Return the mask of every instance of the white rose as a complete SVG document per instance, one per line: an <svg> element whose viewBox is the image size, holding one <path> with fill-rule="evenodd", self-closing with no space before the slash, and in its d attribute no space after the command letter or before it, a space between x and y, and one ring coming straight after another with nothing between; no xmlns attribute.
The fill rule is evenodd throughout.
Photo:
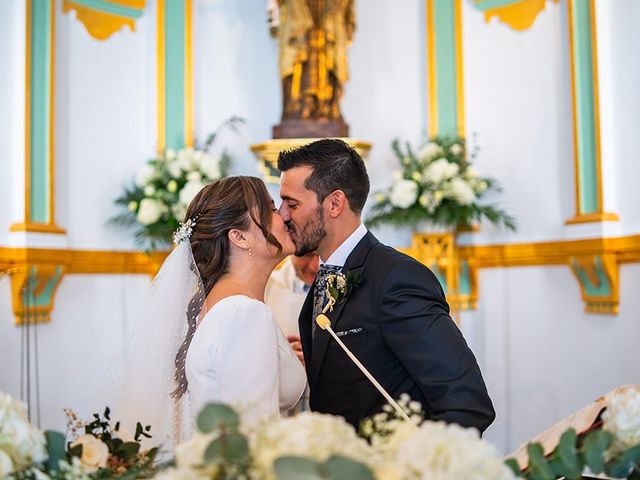
<svg viewBox="0 0 640 480"><path fill-rule="evenodd" d="M192 171L188 173L187 173L186 177L188 181L193 181L193 182L201 180L202 176L201 176L200 172L196 171Z"/></svg>
<svg viewBox="0 0 640 480"><path fill-rule="evenodd" d="M136 176L135 182L137 186L142 188L154 178L156 174L155 168L151 165L147 163L141 167Z"/></svg>
<svg viewBox="0 0 640 480"><path fill-rule="evenodd" d="M83 465L87 467L91 471L95 471L99 468L106 468L109 452L107 445L92 435L86 434L77 438L71 445L72 448L78 445L82 445L82 454L80 459Z"/></svg>
<svg viewBox="0 0 640 480"><path fill-rule="evenodd" d="M139 210L137 215L137 219L141 224L146 225L150 225L158 221L162 215L166 211L166 207L159 201L154 199L144 198L140 203Z"/></svg>
<svg viewBox="0 0 640 480"><path fill-rule="evenodd" d="M175 449L175 453L176 465L180 468L184 468L200 466L204 463L204 455L207 448L216 436L215 434L205 434L197 433L190 440L179 445Z"/></svg>
<svg viewBox="0 0 640 480"><path fill-rule="evenodd" d="M399 208L408 208L416 202L418 195L418 184L412 180L401 179L393 187L389 196L391 204Z"/></svg>
<svg viewBox="0 0 640 480"><path fill-rule="evenodd" d="M465 171L465 176L468 178L476 178L478 175L478 173L476 169L472 166L468 166L466 170Z"/></svg>
<svg viewBox="0 0 640 480"><path fill-rule="evenodd" d="M150 197L155 193L155 188L151 185L146 185L148 186L144 187L144 192L145 196Z"/></svg>
<svg viewBox="0 0 640 480"><path fill-rule="evenodd" d="M212 180L218 180L221 176L220 163L218 159L212 156L208 155L204 155L201 160L201 168L204 173L208 178Z"/></svg>
<svg viewBox="0 0 640 480"><path fill-rule="evenodd" d="M472 204L476 197L473 190L471 186L461 178L455 178L450 181L449 187L450 197L455 199L459 204L463 205L467 205Z"/></svg>
<svg viewBox="0 0 640 480"><path fill-rule="evenodd" d="M425 169L424 174L425 178L435 184L438 184L455 176L459 172L459 168L457 164L450 162L445 158L441 158L428 165Z"/></svg>
<svg viewBox="0 0 640 480"><path fill-rule="evenodd" d="M450 148L449 151L452 155L456 155L457 156L462 154L463 153L463 149L461 145L456 143L457 144L453 144Z"/></svg>
<svg viewBox="0 0 640 480"><path fill-rule="evenodd" d="M182 172L182 169L179 162L176 160L172 160L174 161L170 161L167 165L167 169L169 173L173 178L177 178L181 176Z"/></svg>
<svg viewBox="0 0 640 480"><path fill-rule="evenodd" d="M438 144L433 142L429 142L420 149L418 153L418 156L421 160L426 161L430 160L442 154L443 152L442 148Z"/></svg>
<svg viewBox="0 0 640 480"><path fill-rule="evenodd" d="M176 157L176 151L172 149L167 149L165 153L165 159L168 161L173 161Z"/></svg>
<svg viewBox="0 0 640 480"><path fill-rule="evenodd" d="M14 468L13 463L9 455L2 450L0 450L0 478L7 476L12 472Z"/></svg>
<svg viewBox="0 0 640 480"><path fill-rule="evenodd" d="M193 199L197 194L204 186L203 182L197 181L188 181L184 186L179 192L179 196L180 202L185 205L189 205Z"/></svg>
<svg viewBox="0 0 640 480"><path fill-rule="evenodd" d="M188 148L180 150L177 155L177 161L182 169L186 171L189 171L196 167L194 160L194 152L192 148L188 146Z"/></svg>

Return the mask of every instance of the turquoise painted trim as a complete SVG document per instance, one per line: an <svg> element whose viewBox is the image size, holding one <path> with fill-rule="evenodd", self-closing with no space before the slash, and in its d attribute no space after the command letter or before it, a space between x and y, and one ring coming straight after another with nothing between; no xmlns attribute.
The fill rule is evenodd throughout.
<svg viewBox="0 0 640 480"><path fill-rule="evenodd" d="M111 14L133 19L137 19L141 17L143 13L143 10L112 3L106 0L73 0L76 4L95 10L105 13ZM170 4L173 0L169 0Z"/></svg>
<svg viewBox="0 0 640 480"><path fill-rule="evenodd" d="M451 0L433 0L433 10L435 30L434 34L435 48L436 76L437 117L438 127L438 135L452 137L457 136L458 130L457 107L457 88L455 34L455 2Z"/></svg>
<svg viewBox="0 0 640 480"><path fill-rule="evenodd" d="M491 9L498 8L521 2L523 0L479 0L473 5L481 11L485 11Z"/></svg>
<svg viewBox="0 0 640 480"><path fill-rule="evenodd" d="M178 149L185 147L185 43L186 37L185 0L167 0L165 4L165 130L166 148Z"/></svg>
<svg viewBox="0 0 640 480"><path fill-rule="evenodd" d="M460 265L459 288L459 293L462 295L471 295L471 285L469 269L468 262L465 260L463 260Z"/></svg>
<svg viewBox="0 0 640 480"><path fill-rule="evenodd" d="M49 166L51 162L50 154L51 90L51 69L52 65L51 52L52 33L51 26L52 0L31 0L31 49L30 56L31 60L30 105L30 158L26 160L30 162L30 204L29 221L47 223L52 220L49 217Z"/></svg>
<svg viewBox="0 0 640 480"><path fill-rule="evenodd" d="M577 263L574 258L572 260L574 270L586 292L589 297L608 297L612 295L611 286L602 264L602 260L600 256L594 256L594 261L596 273L599 281L599 286L594 285L589 279L585 272Z"/></svg>
<svg viewBox="0 0 640 480"><path fill-rule="evenodd" d="M35 290L38 286L37 268L33 265L27 282L27 288L24 289L23 300L23 306L36 307L50 306L53 301L53 294L56 286L62 274L62 267L57 267L54 275L48 280L46 285L40 294L36 296Z"/></svg>
<svg viewBox="0 0 640 480"><path fill-rule="evenodd" d="M573 14L573 29L574 77L574 84L576 116L577 141L580 189L580 213L585 214L598 212L597 181L597 161L595 115L594 78L592 53L593 47L591 24L590 0L578 0L572 2Z"/></svg>
<svg viewBox="0 0 640 480"><path fill-rule="evenodd" d="M433 264L429 266L429 267L432 272L440 283L446 295L447 291L447 284L445 276L443 275L436 263Z"/></svg>

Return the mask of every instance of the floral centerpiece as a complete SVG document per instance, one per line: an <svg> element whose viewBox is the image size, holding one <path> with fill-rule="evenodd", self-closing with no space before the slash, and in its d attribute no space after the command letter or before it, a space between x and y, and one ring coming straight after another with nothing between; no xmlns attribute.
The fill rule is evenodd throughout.
<svg viewBox="0 0 640 480"><path fill-rule="evenodd" d="M433 224L452 229L470 227L475 223L485 219L496 225L502 225L512 230L517 227L514 218L499 208L481 202L488 192L500 190L496 180L489 177L480 176L472 165L477 152L466 153L464 138L451 139L435 137L415 151L407 143L404 151L397 139L391 146L401 164L401 169L396 175L394 183L388 191L375 193L375 203L369 213L367 224L372 227L380 224L405 225L414 227L419 223L427 221Z"/></svg>
<svg viewBox="0 0 640 480"><path fill-rule="evenodd" d="M227 128L236 129L243 120L237 117L232 117L226 121L213 133L209 136L202 147L186 148L179 150L167 149L161 152L154 158L147 161L139 170L134 180L114 202L126 210L112 219L111 223L135 229L135 237L137 245L152 250L164 246L168 247L171 243L172 235L184 218L188 205L201 188L228 175L232 157L224 149L220 155L213 155L211 148L221 130Z"/></svg>

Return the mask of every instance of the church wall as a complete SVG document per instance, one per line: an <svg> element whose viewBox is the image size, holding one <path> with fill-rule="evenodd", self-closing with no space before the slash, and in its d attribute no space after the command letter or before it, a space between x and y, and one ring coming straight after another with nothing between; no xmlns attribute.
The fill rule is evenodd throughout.
<svg viewBox="0 0 640 480"><path fill-rule="evenodd" d="M614 316L585 314L579 286L569 266L539 266L480 269L478 310L460 313L463 331L479 360L499 416L486 435L505 452L620 383L640 383L637 371L638 353L632 342L638 337L640 266L626 263L620 267L620 313ZM480 150L476 163L480 173L498 178L505 190L493 198L520 221L517 234L486 226L463 241L484 244L590 238L603 233L594 225L567 226L564 222L575 214L574 166L567 11L565 1L550 5L524 33L496 21L486 24L482 12L463 0L464 101L466 130ZM133 34L126 29L101 42L91 38L72 14L62 14L59 2L56 24L56 221L68 231L62 242L71 249L134 250L132 236L105 223L117 210L112 201L156 148L156 39L155 2L150 0ZM427 55L425 43L425 1L366 0L358 2L358 27L349 58L351 77L341 106L352 137L374 143L368 161L373 190L387 187L398 164L389 146L395 137L418 144L427 132ZM194 12L195 134L200 141L232 114L247 119L239 134L225 133L220 140L233 153L235 173L258 175L257 164L247 146L268 139L281 113L276 41L269 37L262 1L232 2L198 0ZM68 406L86 412L112 349L141 311L148 275L65 275L57 292L51 323L39 327L42 426L63 428L62 408ZM603 227L606 234L625 235L639 233L640 221L638 189L640 138L635 134L640 121L640 96L635 92L640 79L640 42L635 27L640 19L640 8L634 0L597 1L601 75L601 104L605 204L620 216L620 222ZM0 144L7 157L0 161L0 248L12 245L16 236L9 233L9 226L21 220L23 208L24 36L22 1L0 2L0 43L5 46L0 78ZM0 390L20 395L20 330L13 325L9 277L0 277L0 365ZM410 229L376 229L379 239L395 246L409 246Z"/></svg>

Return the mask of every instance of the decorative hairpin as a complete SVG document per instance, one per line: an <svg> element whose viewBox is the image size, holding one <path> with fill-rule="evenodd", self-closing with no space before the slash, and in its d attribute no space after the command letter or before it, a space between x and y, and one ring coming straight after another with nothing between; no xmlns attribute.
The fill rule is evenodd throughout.
<svg viewBox="0 0 640 480"><path fill-rule="evenodd" d="M197 217L193 219L189 219L185 222L181 223L177 230L174 232L173 239L174 244L178 245L192 236L193 229L196 225L196 221Z"/></svg>

